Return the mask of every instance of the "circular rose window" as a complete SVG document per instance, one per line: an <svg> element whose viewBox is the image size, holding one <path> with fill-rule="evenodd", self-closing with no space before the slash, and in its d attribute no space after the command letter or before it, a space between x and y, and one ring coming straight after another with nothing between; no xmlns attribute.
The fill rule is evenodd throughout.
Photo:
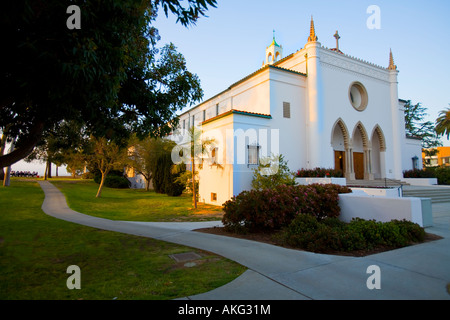
<svg viewBox="0 0 450 320"><path fill-rule="evenodd" d="M367 92L365 88L362 84L358 82L354 82L350 87L349 92L349 98L352 105L357 111L362 111L366 109L368 102L368 97Z"/></svg>

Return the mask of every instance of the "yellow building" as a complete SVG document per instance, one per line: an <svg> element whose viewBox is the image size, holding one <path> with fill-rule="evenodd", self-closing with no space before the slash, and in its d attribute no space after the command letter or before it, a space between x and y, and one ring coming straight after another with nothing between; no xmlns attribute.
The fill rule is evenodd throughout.
<svg viewBox="0 0 450 320"><path fill-rule="evenodd" d="M427 152L422 152L422 157L424 165L424 166L428 167L449 166L450 166L450 147L439 147L435 148L431 148L427 149L429 154L425 153ZM437 149L437 153L431 152L436 149Z"/></svg>

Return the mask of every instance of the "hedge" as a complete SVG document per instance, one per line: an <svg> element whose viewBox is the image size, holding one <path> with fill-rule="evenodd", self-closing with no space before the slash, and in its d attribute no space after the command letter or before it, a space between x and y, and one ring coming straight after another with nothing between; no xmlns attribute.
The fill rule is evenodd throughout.
<svg viewBox="0 0 450 320"><path fill-rule="evenodd" d="M125 177L123 176L123 172L119 170L111 170L108 174L105 179L104 185L105 187L123 189L129 188L131 184L129 180ZM101 172L98 170L94 170L92 173L94 182L95 182L100 185L101 179Z"/></svg>
<svg viewBox="0 0 450 320"><path fill-rule="evenodd" d="M450 185L450 167L434 167L430 168L426 168L422 170L414 169L416 170L407 170L403 172L404 179L405 178L437 178L439 186L440 185Z"/></svg>
<svg viewBox="0 0 450 320"><path fill-rule="evenodd" d="M319 222L313 215L305 214L301 214L294 219L289 226L285 228L279 237L280 240L286 244L317 253L333 251L342 251L347 252L357 250L371 250L377 247L382 247L397 248L406 246L412 243L423 242L425 235L424 229L417 224L404 220L393 220L389 222L377 222L373 220L366 220L358 218L353 219L350 223L345 223L335 218L328 218Z"/></svg>
<svg viewBox="0 0 450 320"><path fill-rule="evenodd" d="M330 168L322 168L316 167L318 168L310 169L302 169L297 171L295 175L297 177L305 178L306 177L321 177L319 178L327 177L325 178L334 177L339 177L339 178L343 177L343 172L340 170L338 170Z"/></svg>

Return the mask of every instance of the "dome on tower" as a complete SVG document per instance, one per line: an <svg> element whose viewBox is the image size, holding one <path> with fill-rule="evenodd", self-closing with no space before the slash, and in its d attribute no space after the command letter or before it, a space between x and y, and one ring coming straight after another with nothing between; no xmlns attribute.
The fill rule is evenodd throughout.
<svg viewBox="0 0 450 320"><path fill-rule="evenodd" d="M275 34L273 34L273 40L271 44L266 48L266 57L265 64L272 64L282 59L282 46L281 46L276 42L275 38Z"/></svg>

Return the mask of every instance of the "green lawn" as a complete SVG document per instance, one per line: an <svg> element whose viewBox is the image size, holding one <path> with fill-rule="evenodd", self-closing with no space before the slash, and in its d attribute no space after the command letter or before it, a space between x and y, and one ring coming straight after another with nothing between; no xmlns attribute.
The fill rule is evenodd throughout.
<svg viewBox="0 0 450 320"><path fill-rule="evenodd" d="M79 212L98 217L114 220L139 221L157 222L164 221L198 221L221 220L223 215L222 207L200 204L197 210L193 210L192 201L192 195L188 194L184 194L178 197L171 197L164 194L159 194L152 191L147 192L141 189L119 189L103 188L101 199L95 197L99 185L91 180L51 179L49 181L61 190L66 197L69 207L74 210Z"/></svg>
<svg viewBox="0 0 450 320"><path fill-rule="evenodd" d="M172 299L208 291L232 281L243 272L245 268L229 260L210 253L153 239L100 230L63 221L47 216L41 209L44 193L36 182L13 180L10 187L0 187L0 299L50 299L74 299L96 300L123 299ZM177 263L168 255L192 251L199 254L203 257L196 262L196 266L188 268L181 263ZM68 290L66 283L69 276L66 272L69 265L78 265L81 270L81 289ZM92 186L87 183L80 191L87 192ZM112 190L105 190L105 199L111 195Z"/></svg>

